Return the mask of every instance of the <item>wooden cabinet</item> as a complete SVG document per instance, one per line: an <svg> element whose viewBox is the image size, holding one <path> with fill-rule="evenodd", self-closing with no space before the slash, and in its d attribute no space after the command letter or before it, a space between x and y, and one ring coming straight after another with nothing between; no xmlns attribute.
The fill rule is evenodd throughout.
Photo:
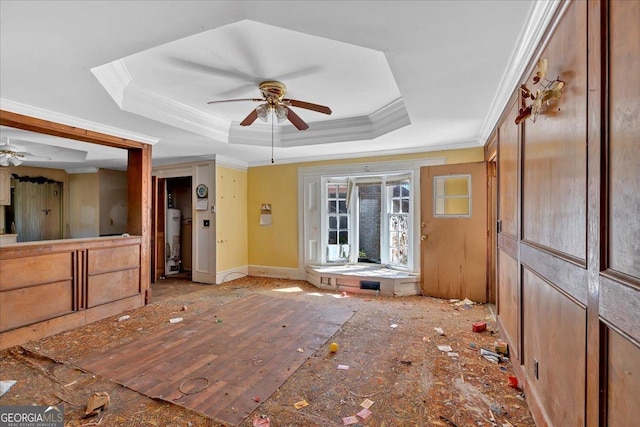
<svg viewBox="0 0 640 427"><path fill-rule="evenodd" d="M11 201L10 190L10 174L8 168L0 168L0 205L10 205Z"/></svg>

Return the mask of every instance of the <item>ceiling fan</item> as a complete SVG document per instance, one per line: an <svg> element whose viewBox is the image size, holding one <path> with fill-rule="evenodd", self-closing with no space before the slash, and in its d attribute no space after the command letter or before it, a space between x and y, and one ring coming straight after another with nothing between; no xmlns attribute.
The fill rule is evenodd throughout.
<svg viewBox="0 0 640 427"><path fill-rule="evenodd" d="M259 84L259 89L263 98L249 98L211 101L207 104L230 102L245 101L264 102L251 111L247 117L239 124L242 126L249 126L258 118L267 122L270 113L274 114L279 123L288 120L299 130L305 130L309 128L308 124L297 115L290 107L295 107L302 108L330 115L332 112L329 107L308 102L285 98L286 90L286 85L278 81L264 81Z"/></svg>
<svg viewBox="0 0 640 427"><path fill-rule="evenodd" d="M27 152L21 147L16 146L11 144L8 137L5 137L5 142L0 144L0 166L10 166L8 165L18 166L22 164L27 158L40 158L48 160L52 160L50 158L41 156L37 156Z"/></svg>

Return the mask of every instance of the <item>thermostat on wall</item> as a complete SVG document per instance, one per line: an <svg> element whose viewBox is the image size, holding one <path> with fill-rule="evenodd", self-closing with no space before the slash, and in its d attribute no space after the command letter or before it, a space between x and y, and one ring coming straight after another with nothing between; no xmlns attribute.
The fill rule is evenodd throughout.
<svg viewBox="0 0 640 427"><path fill-rule="evenodd" d="M208 195L208 190L207 186L203 184L199 184L196 188L196 194L198 198L206 198Z"/></svg>

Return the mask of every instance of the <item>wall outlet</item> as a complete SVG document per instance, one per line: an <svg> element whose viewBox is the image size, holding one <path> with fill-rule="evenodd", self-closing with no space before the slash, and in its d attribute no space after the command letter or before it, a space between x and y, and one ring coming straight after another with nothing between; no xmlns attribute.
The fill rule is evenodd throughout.
<svg viewBox="0 0 640 427"><path fill-rule="evenodd" d="M205 227L209 227L210 225L210 220L206 219L204 220L203 221L203 226Z"/></svg>

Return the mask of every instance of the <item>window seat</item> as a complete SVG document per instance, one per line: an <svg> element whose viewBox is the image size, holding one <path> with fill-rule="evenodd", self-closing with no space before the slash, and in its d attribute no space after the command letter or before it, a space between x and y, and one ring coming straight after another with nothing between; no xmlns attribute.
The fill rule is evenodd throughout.
<svg viewBox="0 0 640 427"><path fill-rule="evenodd" d="M386 268L376 265L354 264L344 265L318 265L306 267L306 274L308 282L321 289L357 293L387 296L421 295L420 280L420 275L413 273Z"/></svg>

